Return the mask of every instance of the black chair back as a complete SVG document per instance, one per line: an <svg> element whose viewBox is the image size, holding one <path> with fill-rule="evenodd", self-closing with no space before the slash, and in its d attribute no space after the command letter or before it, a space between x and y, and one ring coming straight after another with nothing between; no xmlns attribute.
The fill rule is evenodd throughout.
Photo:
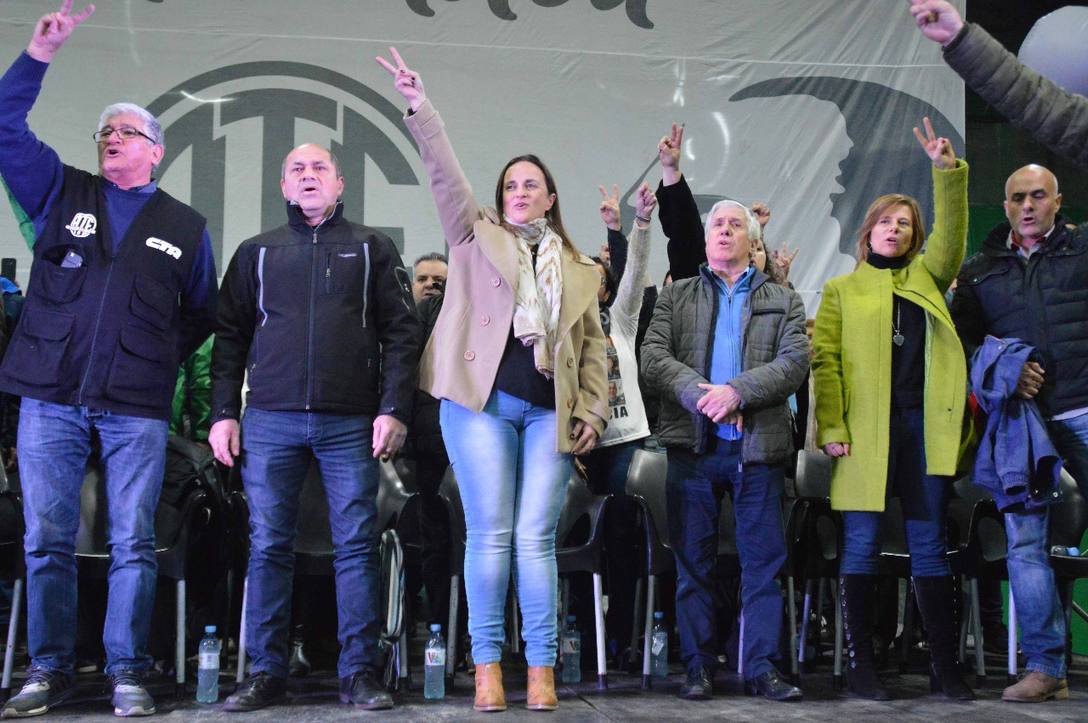
<svg viewBox="0 0 1088 723"><path fill-rule="evenodd" d="M830 493L832 466L832 458L820 452L801 450L797 456L797 465L795 475L795 493L798 498L808 498L825 499L829 497Z"/></svg>
<svg viewBox="0 0 1088 723"><path fill-rule="evenodd" d="M657 574L674 569L674 561L669 541L666 495L667 459L666 454L644 450L636 450L629 469L626 487L627 495L634 498L639 507L645 534L647 565L650 574Z"/></svg>
<svg viewBox="0 0 1088 723"><path fill-rule="evenodd" d="M1085 532L1088 528L1088 502L1081 493L1075 481L1066 469L1062 469L1060 484L1062 496L1060 501L1050 508L1050 544L1068 547L1080 547Z"/></svg>

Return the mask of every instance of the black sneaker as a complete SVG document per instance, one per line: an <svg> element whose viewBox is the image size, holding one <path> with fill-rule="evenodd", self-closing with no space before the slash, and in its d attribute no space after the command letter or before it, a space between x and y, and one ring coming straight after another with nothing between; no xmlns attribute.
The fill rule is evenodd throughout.
<svg viewBox="0 0 1088 723"><path fill-rule="evenodd" d="M340 702L351 704L361 710L380 710L391 709L394 705L391 695L385 687L372 672L365 670L340 679Z"/></svg>
<svg viewBox="0 0 1088 723"><path fill-rule="evenodd" d="M773 701L800 701L803 697L802 690L782 680L777 672L772 670L745 682L745 691L748 696L761 696Z"/></svg>
<svg viewBox="0 0 1088 723"><path fill-rule="evenodd" d="M149 716L155 713L154 701L143 685L138 673L131 671L120 671L109 676L112 689L111 703L114 708L114 714L119 717Z"/></svg>
<svg viewBox="0 0 1088 723"><path fill-rule="evenodd" d="M678 697L688 700L710 700L713 695L713 675L705 666L688 670L685 682L681 687L678 693Z"/></svg>
<svg viewBox="0 0 1088 723"><path fill-rule="evenodd" d="M41 669L30 669L20 691L5 703L0 716L4 718L13 718L30 717L44 714L57 704L68 698L74 691L74 678L58 672Z"/></svg>
<svg viewBox="0 0 1088 723"><path fill-rule="evenodd" d="M239 686L235 692L226 699L223 705L223 710L229 712L244 712L256 710L278 703L284 702L286 698L286 679L276 677L262 671L248 676Z"/></svg>

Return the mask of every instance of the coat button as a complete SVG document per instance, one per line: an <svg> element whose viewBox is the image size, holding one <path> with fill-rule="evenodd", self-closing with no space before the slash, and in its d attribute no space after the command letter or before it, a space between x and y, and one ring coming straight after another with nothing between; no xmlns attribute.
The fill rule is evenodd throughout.
<svg viewBox="0 0 1088 723"><path fill-rule="evenodd" d="M574 365L574 358L572 357L567 359L566 364L568 368L572 368Z"/></svg>
<svg viewBox="0 0 1088 723"><path fill-rule="evenodd" d="M476 355L474 351L469 350L464 352L463 357L466 361L472 361L475 359Z"/></svg>
<svg viewBox="0 0 1088 723"><path fill-rule="evenodd" d="M501 283L501 279L498 277L493 277L491 280L491 285L494 287L499 287Z"/></svg>
<svg viewBox="0 0 1088 723"><path fill-rule="evenodd" d="M483 314L480 319L480 324L484 326L489 325L491 321L491 317L487 314Z"/></svg>

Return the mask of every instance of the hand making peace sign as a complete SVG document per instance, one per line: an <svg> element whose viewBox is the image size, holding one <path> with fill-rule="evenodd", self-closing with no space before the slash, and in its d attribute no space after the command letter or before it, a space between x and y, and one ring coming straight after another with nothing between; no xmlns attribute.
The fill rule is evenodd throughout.
<svg viewBox="0 0 1088 723"><path fill-rule="evenodd" d="M389 48L396 66L379 56L374 59L395 78L394 88L407 101L412 112L416 112L426 99L424 88L419 74L408 69L401 56L393 46Z"/></svg>

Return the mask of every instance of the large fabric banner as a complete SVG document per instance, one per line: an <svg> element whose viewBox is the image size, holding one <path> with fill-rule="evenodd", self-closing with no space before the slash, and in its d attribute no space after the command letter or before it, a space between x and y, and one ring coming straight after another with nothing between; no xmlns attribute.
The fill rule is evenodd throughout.
<svg viewBox="0 0 1088 723"><path fill-rule="evenodd" d="M963 153L963 84L941 61L939 48L916 32L904 0L369 0L349 3L336 0L104 0L53 62L30 120L31 128L68 163L91 170L97 164L92 134L102 106L120 100L136 102L156 112L166 129L166 157L158 172L163 187L208 217L220 275L241 240L286 220L279 185L282 158L296 144L308 141L332 145L344 172L346 215L390 233L409 264L420 253L443 249L443 239L417 152L402 123L403 104L374 58L393 44L425 81L480 201L490 205L499 168L512 155L531 151L544 159L557 178L565 223L582 250L594 254L606 236L598 215L599 185L620 184L628 227L634 212L627 202L640 181L658 182L656 144L674 121L686 125L681 166L704 211L719 197L771 205L768 245L801 247L790 277L814 315L823 281L853 268L854 237L868 203L882 192L901 191L918 197L930 214L929 162L910 131L924 116ZM59 2L5 0L0 6L0 44L11 61L25 47L35 20ZM31 258L7 206L0 213L0 255L18 258L20 282L25 283ZM659 229L650 270L658 283L668 268Z"/></svg>

